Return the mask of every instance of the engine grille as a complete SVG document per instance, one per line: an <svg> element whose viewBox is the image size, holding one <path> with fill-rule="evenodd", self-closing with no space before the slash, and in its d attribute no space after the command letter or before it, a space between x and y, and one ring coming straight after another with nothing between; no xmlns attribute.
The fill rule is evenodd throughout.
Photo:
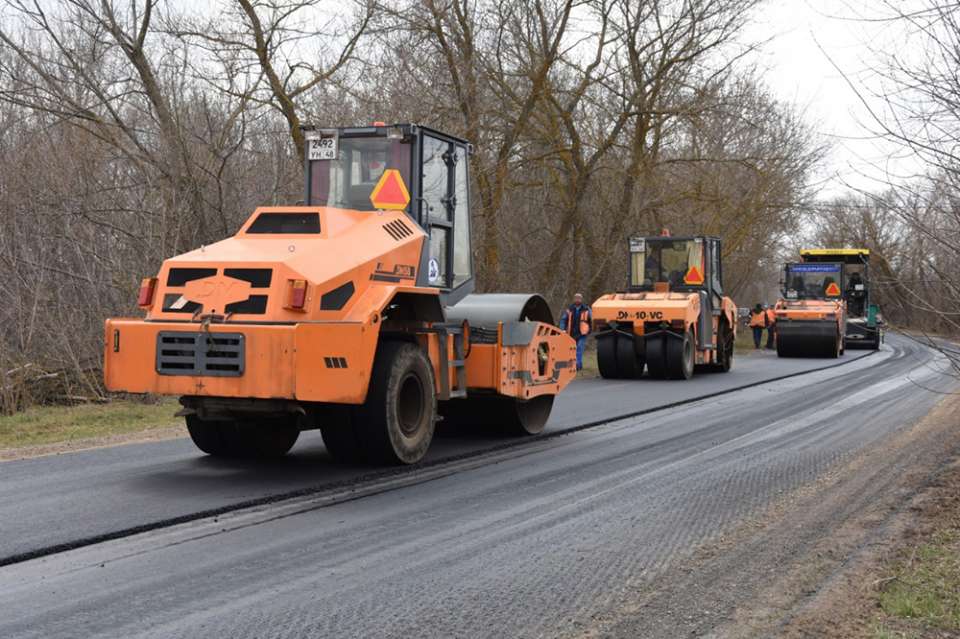
<svg viewBox="0 0 960 639"><path fill-rule="evenodd" d="M161 331L157 338L157 373L165 375L219 376L241 376L244 371L244 335L240 333L181 332Z"/></svg>

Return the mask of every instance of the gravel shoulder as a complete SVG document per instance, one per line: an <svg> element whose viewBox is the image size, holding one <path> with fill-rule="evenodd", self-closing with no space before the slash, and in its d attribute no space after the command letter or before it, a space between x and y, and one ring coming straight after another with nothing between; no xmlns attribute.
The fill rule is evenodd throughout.
<svg viewBox="0 0 960 639"><path fill-rule="evenodd" d="M792 492L781 495L763 513L746 520L719 539L699 547L686 561L677 563L653 582L641 581L628 589L617 605L572 636L613 638L698 636L721 637L885 637L876 633L877 580L883 579L883 558L910 542L915 534L918 500L939 485L940 478L960 457L960 397L947 396L924 418Z"/></svg>
<svg viewBox="0 0 960 639"><path fill-rule="evenodd" d="M954 453L951 458L922 478L918 487L903 489L904 498L880 523L853 555L802 605L783 621L781 634L786 637L921 638L960 637L960 458ZM953 429L960 429L960 398L953 397L944 401L930 417Z"/></svg>

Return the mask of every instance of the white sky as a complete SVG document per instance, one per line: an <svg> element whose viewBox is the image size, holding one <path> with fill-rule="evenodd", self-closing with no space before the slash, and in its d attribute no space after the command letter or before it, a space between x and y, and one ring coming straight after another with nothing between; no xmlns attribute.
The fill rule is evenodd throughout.
<svg viewBox="0 0 960 639"><path fill-rule="evenodd" d="M838 65L853 82L872 80L869 68L878 64L879 54L874 52L901 51L908 36L902 24L880 21L864 21L864 17L875 19L885 15L883 4L876 0L771 0L758 11L748 33L748 40L769 39L757 56L757 62L765 72L764 79L775 95L804 109L807 120L835 146L817 176L822 180L821 197L836 196L848 190L845 182L857 188L876 190L880 185L868 176L877 176L887 171L900 175L916 171L914 162L897 159L895 148L870 136L871 119L867 109L834 66ZM895 0L907 7L913 0ZM870 102L873 109L883 106Z"/></svg>

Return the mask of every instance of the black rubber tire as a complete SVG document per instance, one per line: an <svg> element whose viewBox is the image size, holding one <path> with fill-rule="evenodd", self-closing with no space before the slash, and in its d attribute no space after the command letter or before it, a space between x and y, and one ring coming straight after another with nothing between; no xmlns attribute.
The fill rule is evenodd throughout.
<svg viewBox="0 0 960 639"><path fill-rule="evenodd" d="M620 378L620 374L618 366L617 349L618 336L616 332L611 332L597 337L597 357L599 373L605 379L616 379Z"/></svg>
<svg viewBox="0 0 960 639"><path fill-rule="evenodd" d="M223 422L203 420L195 415L187 415L185 419L186 425L191 438L197 448L203 452L216 457L230 456L230 447L222 436L220 426Z"/></svg>
<svg viewBox="0 0 960 639"><path fill-rule="evenodd" d="M300 435L294 418L286 417L254 421L224 421L202 420L194 414L186 417L188 431L196 446L205 453L218 457L273 458L284 456L293 446Z"/></svg>
<svg viewBox="0 0 960 639"><path fill-rule="evenodd" d="M662 334L644 338L646 367L651 378L658 379L665 379L667 374L666 361L666 346L665 341L672 338Z"/></svg>
<svg viewBox="0 0 960 639"><path fill-rule="evenodd" d="M230 442L236 456L255 458L276 458L284 456L295 444L299 436L300 431L296 426L296 420L291 417L230 422L225 422L221 431Z"/></svg>
<svg viewBox="0 0 960 639"><path fill-rule="evenodd" d="M415 464L425 456L435 432L437 409L433 371L431 364L422 349L413 343L394 341L383 341L377 349L366 402L355 411L355 424L367 458L376 463L399 464Z"/></svg>
<svg viewBox="0 0 960 639"><path fill-rule="evenodd" d="M616 349L617 367L621 378L626 379L636 379L642 376L645 361L639 355L635 343L635 337L621 334L617 336Z"/></svg>
<svg viewBox="0 0 960 639"><path fill-rule="evenodd" d="M693 375L695 363L695 346L692 332L688 329L684 334L682 340L677 338L669 338L666 347L666 365L668 378L678 380L690 379Z"/></svg>
<svg viewBox="0 0 960 639"><path fill-rule="evenodd" d="M351 407L344 406L342 411L337 411L323 417L330 421L321 422L320 427L321 435L326 449L335 460L344 463L357 463L365 460L362 443L358 440L356 428L354 424Z"/></svg>

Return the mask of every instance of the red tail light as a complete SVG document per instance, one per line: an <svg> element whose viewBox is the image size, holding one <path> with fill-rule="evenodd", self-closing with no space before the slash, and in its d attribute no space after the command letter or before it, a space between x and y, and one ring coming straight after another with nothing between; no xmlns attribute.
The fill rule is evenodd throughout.
<svg viewBox="0 0 960 639"><path fill-rule="evenodd" d="M305 280L289 280L290 289L289 292L287 308L294 310L303 311L305 306L306 301L307 285Z"/></svg>
<svg viewBox="0 0 960 639"><path fill-rule="evenodd" d="M157 277L152 277L150 278L144 278L141 282L138 297L138 306L145 308L149 308L152 304L157 282Z"/></svg>

